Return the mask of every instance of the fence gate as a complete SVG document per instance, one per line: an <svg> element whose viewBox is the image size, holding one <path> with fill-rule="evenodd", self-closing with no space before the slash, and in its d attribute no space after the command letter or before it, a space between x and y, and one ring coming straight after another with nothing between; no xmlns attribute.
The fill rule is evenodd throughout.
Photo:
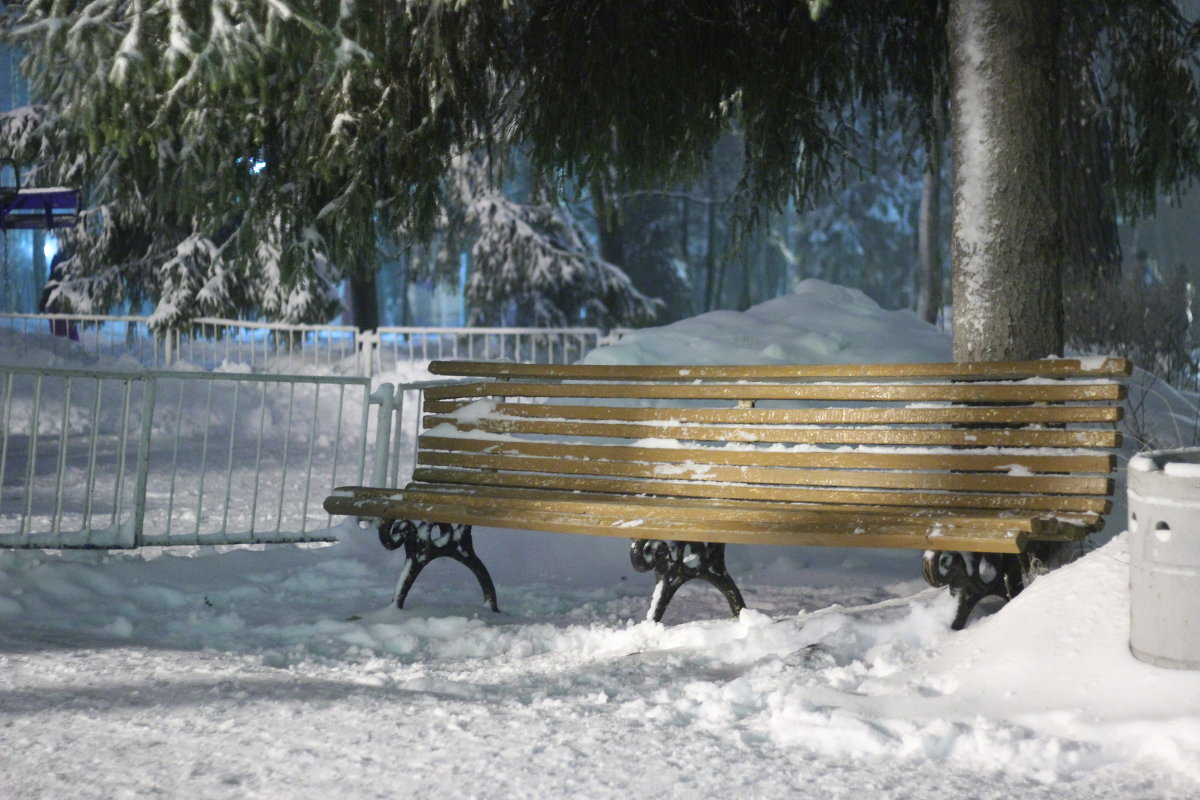
<svg viewBox="0 0 1200 800"><path fill-rule="evenodd" d="M362 483L368 442L376 423L369 411L373 400L369 378L354 378L173 372L106 372L0 366L0 548L124 548L151 545L237 544L276 542L330 541L330 518L320 506L329 489L339 484Z"/></svg>

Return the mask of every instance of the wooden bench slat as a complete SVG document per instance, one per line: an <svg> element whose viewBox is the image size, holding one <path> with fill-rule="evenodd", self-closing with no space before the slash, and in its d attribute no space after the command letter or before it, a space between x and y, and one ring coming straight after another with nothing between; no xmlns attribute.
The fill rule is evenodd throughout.
<svg viewBox="0 0 1200 800"><path fill-rule="evenodd" d="M648 478L653 477L708 481L809 486L1029 493L1086 494L1107 495L1111 493L1110 479L1069 476L1034 476L973 473L911 473L841 469L828 470L734 466L650 464L619 462L601 462L537 457L421 451L418 456L419 465L549 473Z"/></svg>
<svg viewBox="0 0 1200 800"><path fill-rule="evenodd" d="M325 507L331 513L364 516L439 521L510 529L593 534L629 538L659 538L692 541L768 544L801 544L844 547L864 546L909 549L956 549L983 552L1021 552L1030 536L1026 531L1006 531L948 524L930 526L925 521L897 518L871 522L870 530L865 527L865 520L824 519L813 529L797 533L789 523L713 520L700 527L690 520L652 520L622 515L578 514L524 510L517 513L501 504L488 508L455 503L342 498L335 495L326 499Z"/></svg>
<svg viewBox="0 0 1200 800"><path fill-rule="evenodd" d="M593 459L605 462L625 462L676 466L682 464L826 469L895 470L905 471L952 470L961 472L1024 470L1034 473L1109 473L1115 467L1115 456L1099 454L1073 455L1031 455L1023 453L979 454L968 451L948 453L882 453L866 451L775 451L759 449L742 450L718 448L661 448L627 445L600 445L575 442L554 442L445 437L426 434L419 439L422 450L470 453L488 453L561 459Z"/></svg>
<svg viewBox="0 0 1200 800"><path fill-rule="evenodd" d="M1001 509L949 509L915 508L889 509L884 506L865 505L859 506L831 503L786 502L770 500L665 496L658 497L645 495L598 491L533 488L500 485L468 486L458 483L438 483L414 481L402 489L358 486L340 488L336 491L353 491L357 496L395 499L407 495L433 495L444 498L458 496L484 496L492 498L513 498L563 500L567 501L585 498L593 502L617 502L653 507L657 506L695 508L746 508L779 510L800 509L843 511L917 517L955 515L974 518L1035 517L1034 513Z"/></svg>
<svg viewBox="0 0 1200 800"><path fill-rule="evenodd" d="M873 521L888 518L900 518L929 521L952 520L957 524L970 524L985 528L1025 530L1039 538L1062 535L1081 536L1097 519L1096 515L1039 514L1008 509L906 508L767 501L640 496L560 490L543 490L500 486L492 487L411 484L403 492L377 493L357 489L358 496L405 497L427 501L509 503L513 506L570 512L607 513L605 509L654 518L692 519L700 523L708 519L787 521L800 525L824 515ZM1071 534L1063 534L1063 528L1071 529Z"/></svg>
<svg viewBox="0 0 1200 800"><path fill-rule="evenodd" d="M494 433L543 435L566 437L608 437L632 439L662 438L692 441L702 441L856 445L907 445L973 447L1078 447L1115 448L1120 446L1121 434L1111 430L970 429L958 428L935 429L794 427L682 425L654 423L613 423L519 417L509 418L483 417L464 422L451 415L429 414L422 423L428 428L447 423L462 432L479 431Z"/></svg>
<svg viewBox="0 0 1200 800"><path fill-rule="evenodd" d="M565 480L560 476L531 473L481 472L449 468L419 467L414 473L414 480L424 483L576 490L627 495L637 494L665 497L671 496L804 502L850 505L985 509L1005 509L1084 514L1104 514L1110 511L1111 503L1107 498L1084 495L945 493L910 491L819 489L748 484L703 483L665 480L637 480L574 475Z"/></svg>
<svg viewBox="0 0 1200 800"><path fill-rule="evenodd" d="M741 425L819 425L823 424L900 425L941 424L968 425L1004 425L1113 423L1123 418L1123 409L1117 406L977 406L796 409L744 408L668 408L649 406L626 406L512 403L496 402L491 412L495 415L530 418L585 420L611 420L623 422L662 421L685 423ZM479 400L461 399L430 400L424 404L428 413L449 414Z"/></svg>
<svg viewBox="0 0 1200 800"><path fill-rule="evenodd" d="M480 382L430 387L425 396L434 399L477 397L596 398L696 400L881 401L886 402L965 402L1002 403L1114 401L1124 399L1124 386L1117 383L1061 383L1039 384L1018 383L984 384L897 384L875 385L841 384L681 384Z"/></svg>
<svg viewBox="0 0 1200 800"><path fill-rule="evenodd" d="M886 505L854 504L764 500L758 499L700 498L615 494L599 491L524 488L508 486L464 486L460 484L431 484L413 483L403 491L411 493L428 493L440 496L459 495L468 492L499 498L516 498L577 500L585 496L595 503L613 500L638 506L665 507L756 509L783 511L802 509L818 511L924 518L953 517L980 519L1002 519L1027 518L1071 527L1076 532L1090 530L1101 518L1098 513L1066 513L1056 510L1052 513L1010 508L928 507L890 507ZM1047 533L1049 529L1043 524L1037 531ZM358 494L373 491L359 487ZM387 490L378 496L387 496ZM394 496L397 490L390 490Z"/></svg>
<svg viewBox="0 0 1200 800"><path fill-rule="evenodd" d="M519 514L530 511L560 514L644 519L648 522L690 522L703 528L711 522L786 524L801 533L805 528L828 522L839 525L852 524L866 526L891 523L931 526L945 524L989 530L1051 533L1058 528L1054 521L1025 517L967 517L948 514L933 516L828 507L824 509L794 509L740 508L714 505L642 504L620 500L598 501L594 498L546 499L507 496L435 493L415 490L405 492L401 502L435 503L480 509L501 507Z"/></svg>
<svg viewBox="0 0 1200 800"><path fill-rule="evenodd" d="M1094 360L1062 359L1031 361L824 365L685 366L631 365L553 365L450 361L433 361L429 368L431 373L443 376L537 378L577 380L624 380L687 381L699 379L710 380L846 379L869 380L903 378L939 378L954 380L1025 378L1032 375L1057 378L1126 377L1132 373L1131 363L1125 358L1106 358L1098 363Z"/></svg>

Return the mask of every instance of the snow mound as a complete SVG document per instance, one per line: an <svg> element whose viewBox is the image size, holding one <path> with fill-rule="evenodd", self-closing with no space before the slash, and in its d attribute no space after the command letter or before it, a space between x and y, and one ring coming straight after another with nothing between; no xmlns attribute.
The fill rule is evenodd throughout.
<svg viewBox="0 0 1200 800"><path fill-rule="evenodd" d="M1042 577L998 613L947 639L940 653L921 670L928 680L954 680L954 702L986 717L1006 717L1042 734L1089 743L1105 758L1156 763L1200 781L1200 672L1162 669L1136 660L1129 651L1129 556L1127 535L1121 535L1086 557Z"/></svg>
<svg viewBox="0 0 1200 800"><path fill-rule="evenodd" d="M906 310L887 311L860 291L809 278L800 283L794 293L757 305L743 312L715 311L660 327L638 330L623 337L617 344L593 351L581 362L589 364L792 364L910 362L948 361L953 356L949 337Z"/></svg>

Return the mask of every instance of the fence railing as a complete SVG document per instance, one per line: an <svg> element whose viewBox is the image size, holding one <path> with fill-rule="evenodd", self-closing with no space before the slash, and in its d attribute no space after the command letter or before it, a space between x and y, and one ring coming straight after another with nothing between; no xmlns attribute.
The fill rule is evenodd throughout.
<svg viewBox="0 0 1200 800"><path fill-rule="evenodd" d="M0 346L23 350L35 339L39 350L48 350L57 355L84 353L96 357L122 358L128 357L145 366L165 366L169 361L165 339L153 334L149 327L147 317L131 316L2 313L0 317Z"/></svg>
<svg viewBox="0 0 1200 800"><path fill-rule="evenodd" d="M122 547L330 540L330 519L320 506L328 491L340 483L362 483L369 445L374 448L377 425L395 413L390 385L372 393L369 379L353 377L256 375L192 372L98 372L40 368L0 367L0 547ZM385 413L369 414L372 404Z"/></svg>
<svg viewBox="0 0 1200 800"><path fill-rule="evenodd" d="M204 318L195 321L186 332L174 331L163 336L164 366L181 362L209 369L231 365L268 366L276 370L294 371L298 368L342 367L354 370L358 365L362 343L359 332L354 326L312 325L238 321Z"/></svg>
<svg viewBox="0 0 1200 800"><path fill-rule="evenodd" d="M527 363L573 363L606 341L605 334L599 328L451 328L383 327L373 333L363 334L369 341L369 349L375 353L375 368L386 371L403 364L438 359L461 360L505 360Z"/></svg>
<svg viewBox="0 0 1200 800"><path fill-rule="evenodd" d="M185 365L207 370L244 366L254 369L290 373L316 371L369 376L414 363L436 359L507 360L532 363L572 363L597 347L617 340L628 329L616 329L606 334L596 328L563 328L385 327L362 333L352 326L287 324L203 318L196 321L186 330L160 334L151 330L148 317L58 314L0 314L0 345L22 350L36 334L38 346L63 355L74 352L114 358L131 358L145 367L170 368Z"/></svg>

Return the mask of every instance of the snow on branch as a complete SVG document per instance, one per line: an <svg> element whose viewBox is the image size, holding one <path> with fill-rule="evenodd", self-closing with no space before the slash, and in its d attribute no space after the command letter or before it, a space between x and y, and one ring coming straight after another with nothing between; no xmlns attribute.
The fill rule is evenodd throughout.
<svg viewBox="0 0 1200 800"><path fill-rule="evenodd" d="M620 268L602 259L578 222L562 206L545 200L524 205L513 200L488 180L486 166L473 158L460 156L452 168L453 188L464 210L465 221L474 228L477 236L471 250L472 269L466 289L473 322L488 324L510 323L535 326L565 326L583 322L603 327L640 324L652 319L661 302L638 291Z"/></svg>

